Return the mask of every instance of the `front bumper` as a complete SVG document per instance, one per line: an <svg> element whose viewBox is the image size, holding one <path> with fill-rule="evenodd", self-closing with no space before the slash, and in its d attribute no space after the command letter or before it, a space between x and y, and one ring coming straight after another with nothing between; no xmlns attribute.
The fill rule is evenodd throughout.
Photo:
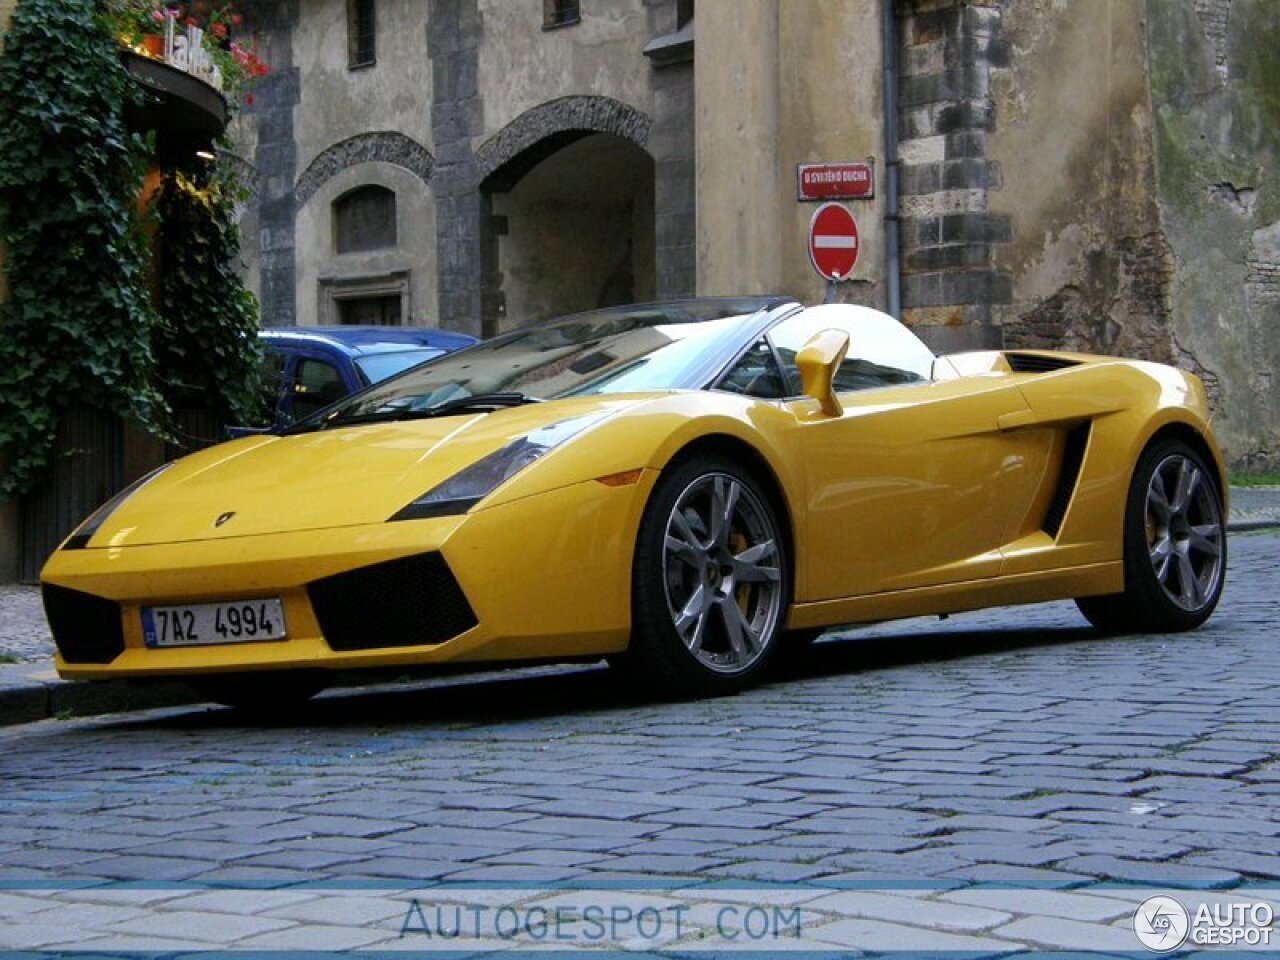
<svg viewBox="0 0 1280 960"><path fill-rule="evenodd" d="M629 633L631 565L637 525L655 476L647 470L635 486L611 487L589 481L467 515L187 543L57 551L41 573L46 588L72 590L116 607L121 648L108 658L83 652L103 649L90 624L55 624L58 672L63 678L150 677L300 668L332 670L471 662L566 658L625 650ZM142 606L281 598L289 634L288 640L148 649L142 640ZM470 618L455 609L442 614L440 583L411 572L395 580L384 572L419 565L412 557L441 567L456 584ZM375 608L399 603L418 612L392 617L403 629L388 634L386 611ZM334 635L334 613L326 605L339 607L346 639L325 636L322 621ZM404 632L424 616L421 644ZM359 639L362 608L374 629ZM328 599L317 602L321 584Z"/></svg>

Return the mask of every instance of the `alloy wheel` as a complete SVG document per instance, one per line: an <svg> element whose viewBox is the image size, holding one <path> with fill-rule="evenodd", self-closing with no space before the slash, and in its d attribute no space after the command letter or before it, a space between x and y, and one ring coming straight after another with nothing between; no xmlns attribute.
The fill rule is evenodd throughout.
<svg viewBox="0 0 1280 960"><path fill-rule="evenodd" d="M1148 550L1155 578L1171 602L1181 609L1191 613L1199 611L1215 596L1222 572L1224 533L1221 512L1212 482L1207 479L1199 465L1185 456L1175 453L1164 458L1152 473L1146 496L1145 525Z"/></svg>
<svg viewBox="0 0 1280 960"><path fill-rule="evenodd" d="M777 632L784 597L778 530L770 510L750 487L725 473L707 473L695 479L679 495L667 521L663 551L663 571L667 605L676 634L700 663L716 673L734 674L746 671L763 656Z"/></svg>

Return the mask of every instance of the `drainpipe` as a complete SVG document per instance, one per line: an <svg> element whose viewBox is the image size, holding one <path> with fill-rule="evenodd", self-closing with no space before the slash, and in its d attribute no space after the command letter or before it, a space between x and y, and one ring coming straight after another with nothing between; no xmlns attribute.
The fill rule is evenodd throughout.
<svg viewBox="0 0 1280 960"><path fill-rule="evenodd" d="M884 161L885 168L884 181L887 261L886 265L887 311L893 317L900 318L901 306L900 225L898 202L898 133L897 114L898 82L895 8L893 0L881 0L882 26Z"/></svg>

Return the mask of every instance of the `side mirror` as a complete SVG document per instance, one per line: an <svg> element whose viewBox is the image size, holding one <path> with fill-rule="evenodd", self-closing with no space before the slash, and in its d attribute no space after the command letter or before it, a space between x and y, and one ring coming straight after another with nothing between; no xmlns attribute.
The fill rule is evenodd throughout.
<svg viewBox="0 0 1280 960"><path fill-rule="evenodd" d="M803 395L819 400L822 411L832 417L841 416L843 409L832 387L834 376L845 356L850 343L850 338L847 332L835 329L826 329L815 334L796 355L795 361L800 371Z"/></svg>

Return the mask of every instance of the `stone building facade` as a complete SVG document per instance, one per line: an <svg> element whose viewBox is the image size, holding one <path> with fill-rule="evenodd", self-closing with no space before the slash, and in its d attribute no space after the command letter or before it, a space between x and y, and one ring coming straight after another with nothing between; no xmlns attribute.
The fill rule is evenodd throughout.
<svg viewBox="0 0 1280 960"><path fill-rule="evenodd" d="M1117 352L1190 366L1209 382L1223 441L1235 462L1274 466L1280 450L1280 390L1272 375L1280 350L1280 199L1276 193L1280 121L1279 29L1264 0L697 0L553 0L253 0L251 18L272 69L236 130L256 192L246 215L247 264L268 325L372 319L449 327L482 334L626 299L770 291L817 301L829 293L808 262L805 235L815 204L796 200L796 164L809 161L869 161L876 172L873 197L847 201L858 222L862 255L836 298L893 308L938 350L997 345ZM365 201L396 222L381 242L342 244L344 205ZM354 7L376 7L376 56L367 64L350 61Z"/></svg>

